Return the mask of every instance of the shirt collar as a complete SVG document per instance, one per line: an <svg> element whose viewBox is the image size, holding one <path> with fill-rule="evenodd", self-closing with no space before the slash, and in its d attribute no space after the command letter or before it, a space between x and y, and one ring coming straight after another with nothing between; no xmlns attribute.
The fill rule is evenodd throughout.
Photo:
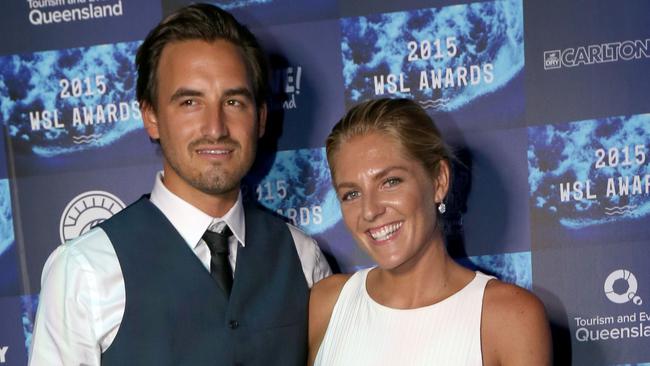
<svg viewBox="0 0 650 366"><path fill-rule="evenodd" d="M211 224L213 219L222 220L226 222L241 245L245 247L245 222L241 191L239 194L237 200L231 209L221 218L214 218L182 199L167 189L162 181L163 171L157 173L153 188L151 193L150 200L167 218L191 248L197 247L203 234Z"/></svg>

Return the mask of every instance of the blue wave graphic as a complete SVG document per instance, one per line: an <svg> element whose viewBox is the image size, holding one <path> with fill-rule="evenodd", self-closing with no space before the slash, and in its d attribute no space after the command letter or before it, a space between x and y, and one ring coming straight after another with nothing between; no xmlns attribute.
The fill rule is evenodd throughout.
<svg viewBox="0 0 650 366"><path fill-rule="evenodd" d="M0 179L0 257L14 242L14 236L13 221L11 201L11 197L8 179Z"/></svg>
<svg viewBox="0 0 650 366"><path fill-rule="evenodd" d="M448 111L459 109L482 96L493 92L507 85L524 68L523 25L523 9L521 0L509 0L458 5L439 8L390 13L341 19L342 39L343 74L346 87L346 100L356 102L377 96L376 75L403 75L410 90L405 93L401 88L393 95L417 99L426 108ZM444 80L447 69L453 70L453 86L435 88L430 80L430 87L424 87L420 82L423 71L429 81L431 70L438 70ZM468 81L472 66L479 68L479 82L474 84ZM460 68L468 72L465 85L461 84ZM486 64L491 68L492 80L487 80Z"/></svg>
<svg viewBox="0 0 650 366"><path fill-rule="evenodd" d="M261 204L271 210L278 212L310 235L319 234L332 227L341 220L341 215L338 200L332 186L330 173L324 148L280 151L274 157L267 172L252 171L247 178L249 194Z"/></svg>
<svg viewBox="0 0 650 366"><path fill-rule="evenodd" d="M462 263L471 268L481 270L495 275L501 280L508 283L512 283L524 288L532 289L532 264L530 252L521 252L517 253L511 253L491 255L474 256L458 260Z"/></svg>
<svg viewBox="0 0 650 366"><path fill-rule="evenodd" d="M581 228L605 223L646 217L650 212L650 202L646 189L646 175L650 173L648 166L650 155L650 114L612 117L528 128L529 145L527 150L531 207L550 216L566 228ZM581 186L575 187L566 185L580 182ZM621 189L627 186L628 191Z"/></svg>
<svg viewBox="0 0 650 366"><path fill-rule="evenodd" d="M39 302L39 294L35 295L29 295L21 296L22 320L23 330L25 338L25 342L26 352L28 353L31 346L33 335L33 331L35 320L36 313Z"/></svg>
<svg viewBox="0 0 650 366"><path fill-rule="evenodd" d="M243 8L261 4L273 3L273 0L234 0L232 1L212 1L211 3L223 9L230 10L239 8Z"/></svg>
<svg viewBox="0 0 650 366"><path fill-rule="evenodd" d="M9 133L14 143L14 147L20 154L33 154L43 157L49 157L108 146L130 132L141 128L142 124L135 97L135 76L134 58L139 42L131 42L9 56L0 58L0 115L3 122L9 126ZM84 144L74 143L73 138L81 136L101 136ZM74 123L76 111L79 123Z"/></svg>

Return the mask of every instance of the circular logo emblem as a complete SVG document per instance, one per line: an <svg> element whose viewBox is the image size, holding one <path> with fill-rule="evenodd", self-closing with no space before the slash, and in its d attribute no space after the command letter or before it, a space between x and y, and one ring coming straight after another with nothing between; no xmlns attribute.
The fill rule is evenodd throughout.
<svg viewBox="0 0 650 366"><path fill-rule="evenodd" d="M620 269L611 272L605 281L604 286L604 291L608 299L614 303L621 304L631 301L637 305L642 305L642 299L635 294L638 288L638 283L634 274L627 270Z"/></svg>
<svg viewBox="0 0 650 366"><path fill-rule="evenodd" d="M87 232L93 227L107 219L124 208L125 204L117 197L107 192L101 191L88 191L77 196L70 201L64 210L60 220L60 237L62 242L73 239Z"/></svg>

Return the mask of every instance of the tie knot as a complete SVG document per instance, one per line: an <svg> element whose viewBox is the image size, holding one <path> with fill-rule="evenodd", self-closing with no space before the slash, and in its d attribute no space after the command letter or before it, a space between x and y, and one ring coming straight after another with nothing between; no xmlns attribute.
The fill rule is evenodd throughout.
<svg viewBox="0 0 650 366"><path fill-rule="evenodd" d="M229 250L228 245L228 240L232 233L228 226L226 224L221 232L212 231L208 229L204 234L202 238L206 243L212 255L217 254L227 254Z"/></svg>

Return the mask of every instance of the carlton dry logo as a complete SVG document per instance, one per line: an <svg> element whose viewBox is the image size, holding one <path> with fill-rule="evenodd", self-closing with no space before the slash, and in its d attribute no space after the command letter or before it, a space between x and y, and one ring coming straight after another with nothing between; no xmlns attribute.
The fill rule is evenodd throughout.
<svg viewBox="0 0 650 366"><path fill-rule="evenodd" d="M650 58L650 38L643 40L628 40L599 44L595 44L566 49L545 51L543 54L544 70L548 70L557 69L563 67L573 67L596 64L615 62L622 60L627 61L643 58Z"/></svg>
<svg viewBox="0 0 650 366"><path fill-rule="evenodd" d="M103 191L88 191L77 196L70 201L63 212L60 221L60 233L61 243L75 238L87 232L95 226L125 208L125 204L117 197L110 193Z"/></svg>
<svg viewBox="0 0 650 366"><path fill-rule="evenodd" d="M346 98L351 104L370 98L395 95L414 99L427 109L450 111L458 109L483 96L506 86L523 70L524 62L523 33L523 13L521 0L507 0L455 5L445 7L372 15L341 20L343 65Z"/></svg>
<svg viewBox="0 0 650 366"><path fill-rule="evenodd" d="M8 346L0 346L0 363L4 364L5 362L6 364L6 355L9 348Z"/></svg>
<svg viewBox="0 0 650 366"><path fill-rule="evenodd" d="M558 50L554 51L548 51L544 52L544 67L546 70L560 68L561 66L560 56L560 52L561 51Z"/></svg>

